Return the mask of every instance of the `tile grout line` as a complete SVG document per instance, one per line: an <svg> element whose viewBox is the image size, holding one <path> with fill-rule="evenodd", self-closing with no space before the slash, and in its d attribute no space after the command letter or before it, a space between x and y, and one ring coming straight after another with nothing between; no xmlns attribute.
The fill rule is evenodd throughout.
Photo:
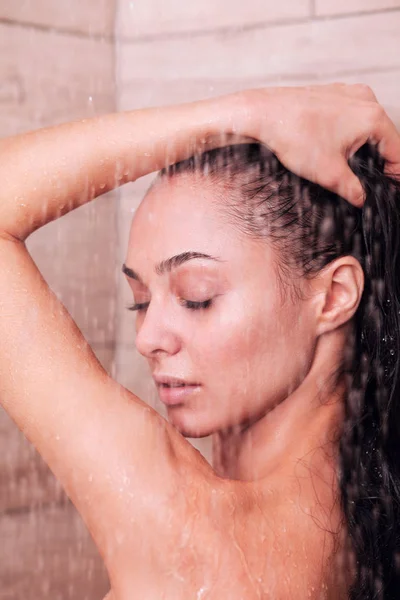
<svg viewBox="0 0 400 600"><path fill-rule="evenodd" d="M103 34L98 32L94 33L86 33L77 29L58 27L54 27L47 25L26 21L17 21L3 17L0 17L0 25L4 25L12 27L17 27L25 29L31 29L47 33L51 33L73 37L81 39L85 39L110 43L115 43L115 34Z"/></svg>
<svg viewBox="0 0 400 600"><path fill-rule="evenodd" d="M229 35L251 31L262 30L266 30L270 28L304 24L317 21L337 21L371 15L387 14L389 13L400 14L400 7L359 11L330 15L315 15L315 0L310 0L310 15L308 16L290 19L278 19L270 21L255 22L242 26L226 26L210 29L203 29L183 31L168 32L157 34L143 34L135 37L123 36L116 36L115 34L87 33L77 30L65 28L55 27L28 22L22 22L0 17L0 24L28 29L33 29L47 33L52 33L96 41L122 44L126 43L133 44L147 43L156 41L183 40L186 38L202 37L206 37L218 35Z"/></svg>
<svg viewBox="0 0 400 600"><path fill-rule="evenodd" d="M250 86L254 87L268 85L277 85L284 84L287 80L301 83L303 80L305 85L309 85L311 80L316 82L330 80L337 77L348 77L360 75L367 75L396 73L400 71L400 64L388 67L379 67L373 68L369 67L330 72L328 78L325 73L321 75L314 73L300 72L279 74L270 76L260 76L247 78L243 77L240 81ZM210 84L220 82L219 78L214 77L194 79L187 77L185 81L206 82ZM133 85L137 85L138 81L143 81L142 77L132 80L125 80L124 87ZM162 85L166 85L173 84L175 80L169 79L162 80ZM228 81L237 82L238 80L232 77Z"/></svg>
<svg viewBox="0 0 400 600"><path fill-rule="evenodd" d="M157 34L143 34L135 37L123 36L117 36L115 41L120 44L126 43L131 44L149 43L155 41L164 41L184 39L186 38L191 39L197 37L206 37L220 35L231 35L245 33L249 31L266 30L276 27L281 27L304 24L323 21L332 21L332 22L366 16L392 13L396 14L400 14L400 7L395 8L379 9L347 13L348 14L306 16L292 19L279 19L268 21L261 21L239 26L224 26L211 29L206 29L190 30L182 32L169 32Z"/></svg>
<svg viewBox="0 0 400 600"><path fill-rule="evenodd" d="M0 511L0 519L7 518L20 515L24 515L32 513L43 512L49 509L55 509L64 508L67 510L71 510L71 506L73 507L72 512L76 510L71 503L71 501L66 497L59 500L53 500L30 505L26 505L13 508L11 507Z"/></svg>
<svg viewBox="0 0 400 600"><path fill-rule="evenodd" d="M399 64L388 67L381 67L371 68L369 67L345 70L340 70L335 72L329 73L329 77L327 78L326 74L321 75L313 73L303 73L299 72L293 73L286 73L281 75L262 78L258 78L260 85L263 85L264 82L279 82L287 80L298 80L308 82L312 79L317 81L335 78L344 76L343 77L374 74L380 73L385 74L400 71L400 61Z"/></svg>

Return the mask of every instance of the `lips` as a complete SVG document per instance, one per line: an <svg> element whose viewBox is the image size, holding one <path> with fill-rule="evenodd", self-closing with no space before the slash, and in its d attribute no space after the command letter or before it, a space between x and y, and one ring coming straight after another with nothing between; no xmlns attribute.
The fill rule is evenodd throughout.
<svg viewBox="0 0 400 600"><path fill-rule="evenodd" d="M198 392L201 386L196 382L190 382L183 379L165 375L154 375L154 380L157 385L158 390L161 401L165 404L171 406L179 405L191 395Z"/></svg>
<svg viewBox="0 0 400 600"><path fill-rule="evenodd" d="M172 388L172 387L195 386L201 385L196 382L191 382L183 379L165 375L157 375L153 375L155 383L159 386Z"/></svg>
<svg viewBox="0 0 400 600"><path fill-rule="evenodd" d="M158 385L162 386L163 387L174 388L179 387L183 387L187 385L188 384L183 383L173 382L171 383L159 383Z"/></svg>

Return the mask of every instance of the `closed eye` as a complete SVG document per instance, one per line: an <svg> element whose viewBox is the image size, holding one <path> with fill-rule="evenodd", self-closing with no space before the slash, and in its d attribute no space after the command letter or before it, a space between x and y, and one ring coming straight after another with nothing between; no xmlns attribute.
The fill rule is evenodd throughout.
<svg viewBox="0 0 400 600"><path fill-rule="evenodd" d="M138 311L143 310L146 308L147 308L149 303L135 303L135 304L128 307L126 308L130 311Z"/></svg>
<svg viewBox="0 0 400 600"><path fill-rule="evenodd" d="M182 300L181 303L184 306L189 309L194 310L204 309L208 308L211 304L212 301L213 300L210 299L200 302L191 301L187 300Z"/></svg>
<svg viewBox="0 0 400 600"><path fill-rule="evenodd" d="M183 298L180 302L182 306L183 306L191 310L195 310L206 309L211 305L212 300L210 299L201 302L197 302L188 300L183 300ZM144 310L148 307L149 303L136 303L128 307L128 310L133 311L139 311Z"/></svg>

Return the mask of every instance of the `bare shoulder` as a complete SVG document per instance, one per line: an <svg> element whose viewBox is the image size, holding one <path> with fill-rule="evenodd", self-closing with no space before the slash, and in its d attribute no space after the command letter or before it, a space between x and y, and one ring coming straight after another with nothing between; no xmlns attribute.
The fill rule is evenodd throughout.
<svg viewBox="0 0 400 600"><path fill-rule="evenodd" d="M334 541L324 526L316 525L315 521L293 497L289 498L275 488L260 490L254 483L225 480L219 478L201 455L184 440L175 439L177 487L156 526L148 527L140 545L140 552L128 555L124 569L115 574L114 581L123 581L123 589L114 597L111 591L105 600L136 597L156 598L161 597L179 599L193 597L207 584L212 591L211 598L282 600L305 597L316 600L342 599L347 597L338 593L337 581L327 579L327 570L332 563Z"/></svg>
<svg viewBox="0 0 400 600"><path fill-rule="evenodd" d="M125 600L133 597L153 599L164 597L169 600L185 600L210 590L210 599L228 597L232 600L246 599L253 600L261 596L254 594L254 583L246 565L246 560L242 552L240 536L235 540L235 521L236 493L229 483L219 478L208 463L196 450L176 440L177 447L182 453L176 460L174 474L176 487L168 502L154 520L143 529L143 535L119 563L117 569L111 574L111 580L119 584L105 600Z"/></svg>

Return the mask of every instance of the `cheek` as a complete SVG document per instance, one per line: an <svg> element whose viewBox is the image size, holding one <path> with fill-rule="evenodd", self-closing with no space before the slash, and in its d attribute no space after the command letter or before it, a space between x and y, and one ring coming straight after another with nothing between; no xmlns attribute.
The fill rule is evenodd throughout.
<svg viewBox="0 0 400 600"><path fill-rule="evenodd" d="M226 312L218 317L212 326L203 328L192 339L192 346L197 364L202 364L204 372L227 383L227 377L231 381L246 380L255 383L268 380L275 385L282 379L291 380L299 372L307 361L307 342L304 338L305 332L297 306L281 307L272 301L265 301L258 307L253 306L252 310L236 310L228 317Z"/></svg>
<svg viewBox="0 0 400 600"><path fill-rule="evenodd" d="M195 333L189 342L192 356L196 362L202 364L209 374L224 374L225 377L228 371L231 378L235 376L231 368L237 368L240 364L246 369L249 364L259 360L268 350L272 352L275 345L270 343L277 337L277 320L273 310L269 312L265 310L249 310L247 307L243 309L236 306L226 307L217 313Z"/></svg>
<svg viewBox="0 0 400 600"><path fill-rule="evenodd" d="M184 327L184 343L197 374L214 384L227 385L229 381L249 381L270 380L292 379L293 373L301 370L302 350L307 354L307 343L304 337L305 329L300 312L300 307L296 305L280 305L276 296L263 295L261 299L234 297L223 303L203 321L194 327Z"/></svg>

